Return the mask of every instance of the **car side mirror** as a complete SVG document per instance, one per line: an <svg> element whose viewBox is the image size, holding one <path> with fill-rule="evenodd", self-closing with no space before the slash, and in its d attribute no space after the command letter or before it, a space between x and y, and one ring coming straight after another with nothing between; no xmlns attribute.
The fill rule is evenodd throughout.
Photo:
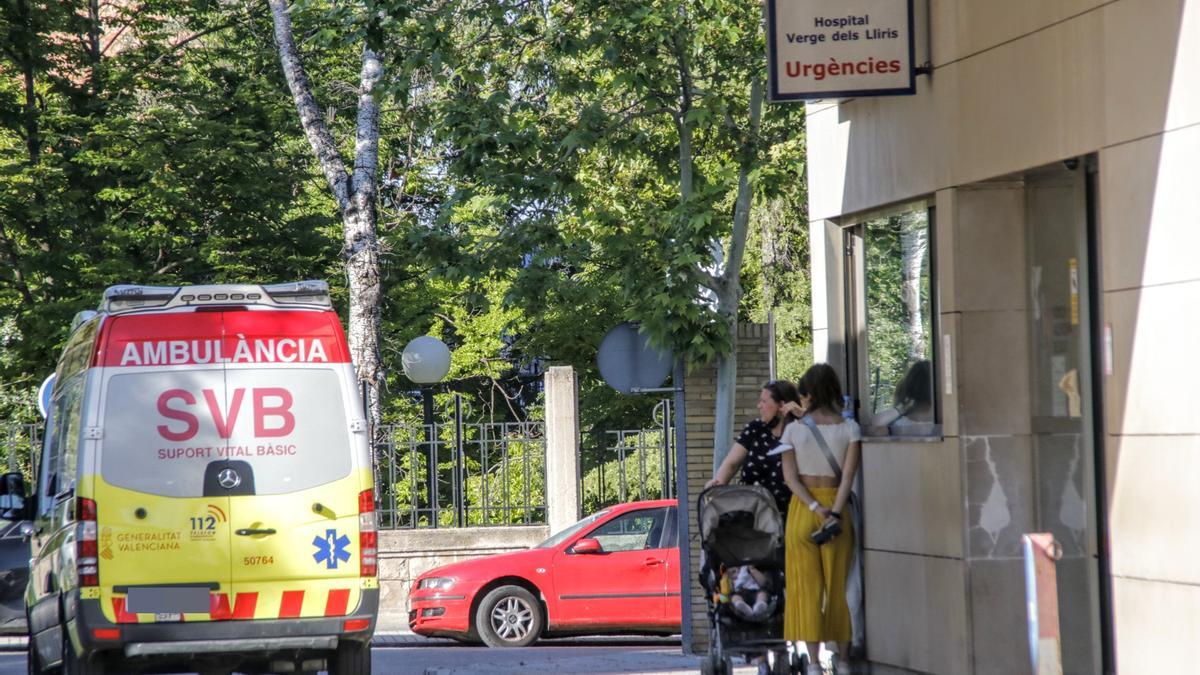
<svg viewBox="0 0 1200 675"><path fill-rule="evenodd" d="M24 477L20 472L9 472L0 477L0 518L11 520L22 520L26 518L26 487Z"/></svg>
<svg viewBox="0 0 1200 675"><path fill-rule="evenodd" d="M582 538L572 546L571 551L577 554L598 554L603 553L603 548L598 540L590 538Z"/></svg>

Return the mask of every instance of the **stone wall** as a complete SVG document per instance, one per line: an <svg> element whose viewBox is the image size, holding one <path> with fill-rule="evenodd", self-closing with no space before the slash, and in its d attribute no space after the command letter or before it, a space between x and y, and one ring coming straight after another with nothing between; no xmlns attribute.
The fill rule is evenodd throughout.
<svg viewBox="0 0 1200 675"><path fill-rule="evenodd" d="M700 542L695 527L696 519L695 508L696 498L713 475L715 391L715 364L691 371L685 377L685 404L688 516L691 563L691 609L684 608L684 618L690 617L692 632L691 650L695 653L707 653L709 631L704 594L698 583ZM758 415L755 405L763 384L770 379L770 340L768 326L764 324L741 324L738 329L738 362L734 433L740 432L741 426ZM735 438L722 440L722 445L730 446Z"/></svg>
<svg viewBox="0 0 1200 675"><path fill-rule="evenodd" d="M414 580L422 573L440 565L501 553L529 548L550 536L548 525L477 528L380 531L379 554L379 571L381 594L379 626L381 631L407 630L408 593Z"/></svg>

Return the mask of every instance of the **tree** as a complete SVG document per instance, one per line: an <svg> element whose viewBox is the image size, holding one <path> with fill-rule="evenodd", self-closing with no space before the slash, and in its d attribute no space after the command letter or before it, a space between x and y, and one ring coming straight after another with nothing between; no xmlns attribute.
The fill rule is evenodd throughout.
<svg viewBox="0 0 1200 675"><path fill-rule="evenodd" d="M376 202L380 108L374 90L383 75L383 64L375 48L364 38L361 51L353 169L348 173L336 142L322 117L295 41L290 13L286 0L269 0L280 61L304 131L320 164L343 223L344 256L349 294L348 335L352 359L359 379L368 385L369 414L377 429L381 417L380 389L382 378L380 347L380 300L381 294Z"/></svg>
<svg viewBox="0 0 1200 675"><path fill-rule="evenodd" d="M658 345L670 347L692 365L717 359L721 377L718 439L732 436L735 325L742 307L741 271L754 200L769 197L800 177L789 168L802 154L802 111L793 106L762 115L763 55L759 8L729 1L566 0L550 3L459 1L439 4L402 35L412 54L397 75L407 83L402 100L424 125L410 133L407 151L398 153L406 193L395 202L433 204L432 212L404 214L405 245L435 275L455 280L499 278L509 285L503 302L520 310L511 328L517 353L590 363L600 334L622 320L638 321ZM412 186L439 184L422 198ZM728 441L717 440L718 461Z"/></svg>
<svg viewBox="0 0 1200 675"><path fill-rule="evenodd" d="M718 360L713 465L721 463L733 436L733 410L736 380L736 328L743 291L740 281L753 200L779 191L781 180L796 180L784 167L796 157L803 122L796 108L776 108L765 126L762 114L764 69L761 15L756 6L720 0L693 2L575 2L559 33L574 76L594 92L584 109L599 120L576 138L587 151L601 150L617 157L600 165L606 168L622 164L647 167L639 179L657 182L661 219L645 213L648 222L630 232L618 221L613 228L632 241L621 248L627 295L651 337L692 361ZM673 205L664 204L666 178L674 174ZM588 70L598 62L605 67L589 77Z"/></svg>
<svg viewBox="0 0 1200 675"><path fill-rule="evenodd" d="M0 3L0 382L27 392L0 396L0 416L27 419L37 415L28 405L37 386L52 369L75 312L96 307L101 289L115 283L177 284L292 279L332 267L335 249L327 236L324 197L308 189L308 166L296 126L276 92L282 85L268 40L270 22L241 6L224 3L158 3L152 13L130 6L77 1L52 3L29 1Z"/></svg>

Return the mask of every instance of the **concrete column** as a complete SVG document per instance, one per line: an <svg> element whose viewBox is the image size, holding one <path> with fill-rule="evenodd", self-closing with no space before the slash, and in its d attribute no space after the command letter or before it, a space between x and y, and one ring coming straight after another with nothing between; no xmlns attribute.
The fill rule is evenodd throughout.
<svg viewBox="0 0 1200 675"><path fill-rule="evenodd" d="M544 377L546 444L546 485L547 519L551 533L555 533L581 519L579 484L579 421L577 401L577 381L572 366L550 367Z"/></svg>

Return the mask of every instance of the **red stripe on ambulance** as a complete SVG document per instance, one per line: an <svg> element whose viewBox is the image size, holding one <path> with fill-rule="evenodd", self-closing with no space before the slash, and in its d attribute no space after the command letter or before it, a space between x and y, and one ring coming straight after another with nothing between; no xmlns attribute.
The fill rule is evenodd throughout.
<svg viewBox="0 0 1200 675"><path fill-rule="evenodd" d="M214 593L210 595L210 616L212 620L226 620L231 618L230 604L228 594L224 593Z"/></svg>
<svg viewBox="0 0 1200 675"><path fill-rule="evenodd" d="M299 617L301 612L305 591L301 590L297 591L283 591L279 613L279 618L292 618Z"/></svg>
<svg viewBox="0 0 1200 675"><path fill-rule="evenodd" d="M349 589L333 589L329 591L325 611L325 616L342 616L346 615L348 602L350 593Z"/></svg>
<svg viewBox="0 0 1200 675"><path fill-rule="evenodd" d="M114 597L112 600L116 623L137 623L138 619L137 615L126 611L126 599L123 597Z"/></svg>
<svg viewBox="0 0 1200 675"><path fill-rule="evenodd" d="M171 314L169 320L160 315L124 316L107 321L96 365L106 367L163 366L219 364L290 363L349 363L348 353L343 349L343 332L335 314L328 312L266 312L188 313Z"/></svg>
<svg viewBox="0 0 1200 675"><path fill-rule="evenodd" d="M253 619L257 604L258 592L252 592L250 593L237 593L232 619Z"/></svg>

